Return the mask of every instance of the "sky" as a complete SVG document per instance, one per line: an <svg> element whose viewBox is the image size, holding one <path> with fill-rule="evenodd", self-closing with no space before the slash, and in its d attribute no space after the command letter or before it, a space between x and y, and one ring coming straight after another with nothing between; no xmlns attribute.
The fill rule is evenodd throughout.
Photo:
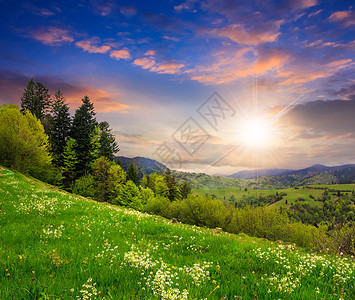
<svg viewBox="0 0 355 300"><path fill-rule="evenodd" d="M0 1L0 103L20 104L20 98L30 77L43 83L53 95L59 88L63 91L73 115L86 94L93 101L98 121L109 121L120 148L119 155L131 157L140 156L156 159L174 169L212 174L231 174L239 170L274 168L300 169L314 164L337 165L355 163L355 78L354 74L355 26L355 12L351 1L289 0L272 1L268 0L247 1L217 0L196 1L192 0L139 1L91 0L63 1Z"/></svg>

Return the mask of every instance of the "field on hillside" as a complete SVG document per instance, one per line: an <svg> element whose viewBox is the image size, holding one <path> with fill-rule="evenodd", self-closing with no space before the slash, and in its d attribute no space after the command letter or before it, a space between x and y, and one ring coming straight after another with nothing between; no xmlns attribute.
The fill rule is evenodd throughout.
<svg viewBox="0 0 355 300"><path fill-rule="evenodd" d="M355 263L353 259L328 255L316 255L291 245L270 242L242 235L232 235L213 230L173 223L168 220L104 203L100 203L64 192L50 186L0 167L0 262L0 299L340 299L351 299L355 292Z"/></svg>
<svg viewBox="0 0 355 300"><path fill-rule="evenodd" d="M233 195L238 203L243 200L243 198L264 196L280 194L286 194L281 201L271 204L276 207L282 206L286 206L296 202L296 200L300 198L304 199L304 203L308 203L313 206L321 207L321 203L314 199L321 198L326 189L327 189L332 200L337 198L336 192L339 190L345 193L350 194L355 188L355 184L336 184L334 185L313 185L296 188L292 188L275 190L262 190L238 188L214 189L194 189L193 193L197 195L213 195L222 200L229 200Z"/></svg>

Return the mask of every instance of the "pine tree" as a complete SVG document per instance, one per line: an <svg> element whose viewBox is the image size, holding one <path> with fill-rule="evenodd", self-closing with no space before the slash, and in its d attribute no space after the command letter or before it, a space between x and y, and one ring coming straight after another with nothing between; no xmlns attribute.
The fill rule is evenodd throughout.
<svg viewBox="0 0 355 300"><path fill-rule="evenodd" d="M94 140L96 133L95 134L97 123L95 117L94 107L87 95L82 100L83 104L77 109L74 116L72 128L71 133L71 137L76 140L77 144L75 149L78 160L77 166L76 173L77 178L90 171L90 167L97 156L93 151L97 145L95 140Z"/></svg>
<svg viewBox="0 0 355 300"><path fill-rule="evenodd" d="M137 185L139 184L139 179L135 165L131 162L128 169L127 174L127 180L131 180L133 182Z"/></svg>
<svg viewBox="0 0 355 300"><path fill-rule="evenodd" d="M51 104L51 97L47 88L40 82L35 82L32 77L27 85L27 86L21 98L21 111L23 112L26 110L30 111L34 115L42 122L49 109Z"/></svg>
<svg viewBox="0 0 355 300"><path fill-rule="evenodd" d="M77 143L73 138L69 138L67 141L66 146L65 146L62 154L63 160L63 165L62 169L64 178L63 180L63 184L64 188L69 189L74 182L76 175L75 177L78 162L78 158L76 153Z"/></svg>
<svg viewBox="0 0 355 300"><path fill-rule="evenodd" d="M56 93L52 102L52 107L51 111L52 113L52 117L50 123L50 142L52 147L52 151L54 159L54 163L58 166L63 166L63 159L62 154L67 141L70 135L71 125L71 119L68 106L65 98L59 89Z"/></svg>
<svg viewBox="0 0 355 300"><path fill-rule="evenodd" d="M181 194L179 189L176 183L175 177L172 174L171 170L169 169L167 169L165 173L165 181L167 185L168 191L168 197L170 201L174 201L179 199L181 198Z"/></svg>
<svg viewBox="0 0 355 300"><path fill-rule="evenodd" d="M99 152L100 152L99 156L103 156L107 158L108 160L113 161L114 159L114 154L118 152L119 150L118 144L117 144L114 136L111 131L112 131L109 127L109 123L105 121L99 124L100 134L99 142L100 144L100 148Z"/></svg>
<svg viewBox="0 0 355 300"><path fill-rule="evenodd" d="M186 199L189 194L191 194L191 190L192 190L191 186L188 181L185 180L180 187L180 190L182 199Z"/></svg>

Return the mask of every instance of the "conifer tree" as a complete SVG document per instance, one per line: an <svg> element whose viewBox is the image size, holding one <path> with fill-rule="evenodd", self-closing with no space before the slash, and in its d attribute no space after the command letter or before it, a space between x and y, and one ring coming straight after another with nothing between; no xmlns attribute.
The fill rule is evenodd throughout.
<svg viewBox="0 0 355 300"><path fill-rule="evenodd" d="M96 131L97 121L96 122L94 107L88 96L85 96L82 100L82 104L76 111L74 116L72 128L71 133L71 137L76 140L76 153L78 160L77 166L76 173L77 178L90 171L90 168L94 160L98 157L98 153L95 153L95 147L97 147L97 135Z"/></svg>
<svg viewBox="0 0 355 300"><path fill-rule="evenodd" d="M117 144L114 136L111 131L112 131L109 127L109 123L105 121L99 124L100 133L99 144L100 142L99 156L103 156L107 158L108 160L113 161L114 159L114 154L116 154L119 150L118 144Z"/></svg>
<svg viewBox="0 0 355 300"><path fill-rule="evenodd" d="M131 162L128 169L127 174L127 180L131 180L133 182L137 185L139 184L139 179L135 165Z"/></svg>
<svg viewBox="0 0 355 300"><path fill-rule="evenodd" d="M21 98L21 110L23 113L27 109L29 111L40 120L43 121L43 120L49 109L51 104L51 97L47 88L40 82L35 82L32 77L27 85L23 94Z"/></svg>
<svg viewBox="0 0 355 300"><path fill-rule="evenodd" d="M71 138L70 137L67 141L66 146L64 147L62 155L63 165L62 169L63 173L63 187L66 189L70 189L71 185L74 183L78 161L78 158L76 153L77 143L75 139Z"/></svg>
<svg viewBox="0 0 355 300"><path fill-rule="evenodd" d="M68 106L65 98L59 89L56 93L52 102L52 110L51 108L52 116L50 122L50 143L51 143L54 162L57 166L63 166L63 158L62 154L67 141L70 135L71 125L71 119Z"/></svg>
<svg viewBox="0 0 355 300"><path fill-rule="evenodd" d="M181 198L181 194L179 189L176 183L175 177L172 174L171 170L169 169L167 169L165 173L165 181L167 185L168 190L168 194L167 196L171 202L172 201L177 200Z"/></svg>
<svg viewBox="0 0 355 300"><path fill-rule="evenodd" d="M191 186L188 181L184 180L184 181L180 187L180 190L182 199L186 199L189 194L191 194L191 190L192 190Z"/></svg>

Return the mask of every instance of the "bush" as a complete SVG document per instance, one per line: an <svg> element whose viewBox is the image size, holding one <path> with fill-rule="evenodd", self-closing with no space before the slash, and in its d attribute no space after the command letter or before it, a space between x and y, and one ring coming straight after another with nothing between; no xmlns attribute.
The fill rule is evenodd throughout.
<svg viewBox="0 0 355 300"><path fill-rule="evenodd" d="M123 206L127 206L136 209L141 210L143 207L143 201L141 193L139 189L135 184L133 181L129 180L124 185L120 185L118 188L118 193L117 198L113 199L113 204L118 204Z"/></svg>
<svg viewBox="0 0 355 300"><path fill-rule="evenodd" d="M76 180L72 190L73 193L81 195L81 196L94 198L95 194L95 184L94 177L90 174L86 175L85 175Z"/></svg>
<svg viewBox="0 0 355 300"><path fill-rule="evenodd" d="M152 214L158 214L156 215L166 216L166 211L169 206L170 202L171 203L169 199L165 197L161 196L155 196L157 197L149 198L147 203L145 207L145 211Z"/></svg>

